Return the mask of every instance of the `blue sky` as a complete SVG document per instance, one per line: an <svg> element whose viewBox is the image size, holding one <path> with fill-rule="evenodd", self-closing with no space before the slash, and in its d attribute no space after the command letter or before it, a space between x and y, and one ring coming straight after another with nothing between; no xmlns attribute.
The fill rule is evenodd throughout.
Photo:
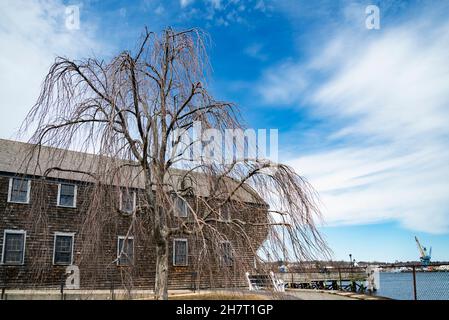
<svg viewBox="0 0 449 320"><path fill-rule="evenodd" d="M93 56L107 58L124 49L133 49L144 26L157 32L168 26L179 28L198 27L207 32L211 39L209 53L213 71L209 86L217 98L233 101L239 105L249 128L279 128L280 159L289 164L308 179L319 192L325 225L322 230L334 252L334 259L346 259L351 252L357 260L416 260L418 254L413 236L417 235L425 245L432 245L435 260L449 260L449 125L449 24L447 20L449 5L448 1L367 1L173 0L111 1L87 0L73 1L51 0L34 1L0 0L0 90L1 102L0 137L10 139L39 93L40 83L55 55L74 57ZM380 7L380 30L368 30L365 25L365 7L371 3ZM80 9L80 30L69 30L64 26L66 5L78 5Z"/></svg>

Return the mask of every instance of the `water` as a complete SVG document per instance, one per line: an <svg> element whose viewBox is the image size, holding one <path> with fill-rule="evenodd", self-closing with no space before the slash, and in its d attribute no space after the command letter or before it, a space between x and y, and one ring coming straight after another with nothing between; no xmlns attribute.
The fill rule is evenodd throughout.
<svg viewBox="0 0 449 320"><path fill-rule="evenodd" d="M449 272L416 272L417 296L418 300L449 300ZM382 296L400 300L414 300L413 287L413 274L409 272L394 273L388 272L380 272L380 288L376 294Z"/></svg>

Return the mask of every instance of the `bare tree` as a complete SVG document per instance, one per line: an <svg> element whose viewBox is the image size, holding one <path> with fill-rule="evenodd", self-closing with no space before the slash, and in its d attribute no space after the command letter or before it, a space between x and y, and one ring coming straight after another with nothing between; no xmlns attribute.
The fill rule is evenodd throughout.
<svg viewBox="0 0 449 320"><path fill-rule="evenodd" d="M206 37L198 30L177 31L168 29L158 35L146 30L135 52L125 51L108 62L96 59L76 61L60 57L56 59L44 81L39 99L24 122L23 132L34 131L30 140L35 146L27 166L41 167L42 146L46 146L51 165L45 164L45 175L57 172L70 172L76 175L82 175L91 183L89 200L85 203L87 213L82 225L84 238L83 255L87 256L99 248L102 226L114 219L114 214L101 208L113 202L119 188L142 190L138 207L131 215L130 233L139 233L151 239L156 251L155 298L167 299L169 264L169 239L176 234L188 234L196 238L199 265L207 259L216 259L220 242L233 234L239 239L240 247L251 252L261 260L275 257L296 260L310 259L327 252L327 246L316 229L315 222L319 217L314 191L306 181L289 167L261 158L235 157L230 161L212 161L205 156L191 157L192 148L199 145L200 150L206 143L200 139L193 139L186 143L181 133L191 132L196 123L204 130L213 128L223 134L226 129L244 129L237 108L231 103L215 100L206 88L209 66L205 48ZM226 218L223 213L226 209L238 212L248 207L250 201L253 205L251 210L263 210L262 219ZM179 199L184 200L191 219L180 219L175 213ZM72 153L63 149L82 151L76 160L66 161Z"/></svg>

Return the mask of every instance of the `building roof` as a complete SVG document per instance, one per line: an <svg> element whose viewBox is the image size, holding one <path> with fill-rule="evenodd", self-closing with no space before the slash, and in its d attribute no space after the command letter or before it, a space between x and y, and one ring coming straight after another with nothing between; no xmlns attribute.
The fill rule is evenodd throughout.
<svg viewBox="0 0 449 320"><path fill-rule="evenodd" d="M50 178L86 182L95 182L96 178L92 177L98 172L102 180L109 176L109 181L102 181L113 185L125 185L129 187L144 189L144 176L139 168L125 165L130 164L136 164L131 162L88 153L74 151L43 146L36 150L36 145L10 140L0 139L0 172L38 176L45 176ZM187 173L195 183L193 187L197 195L208 197L211 183L207 180L208 176L200 172L191 171ZM245 183L233 196L233 200L261 204L265 203L255 190ZM170 173L166 175L164 183L172 189L176 190L180 188L180 181L187 171L179 169L170 169ZM223 186L229 192L237 187L238 181L225 177ZM116 168L121 165L125 167L120 169L120 173L112 177L111 168ZM58 168L63 170L48 170L51 168ZM221 191L226 194L226 190Z"/></svg>

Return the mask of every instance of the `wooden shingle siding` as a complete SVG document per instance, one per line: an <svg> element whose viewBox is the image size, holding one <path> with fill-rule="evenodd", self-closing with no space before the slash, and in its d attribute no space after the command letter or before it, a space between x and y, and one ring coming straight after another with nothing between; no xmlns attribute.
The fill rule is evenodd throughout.
<svg viewBox="0 0 449 320"><path fill-rule="evenodd" d="M39 220L37 215L30 213L31 204L7 203L9 179L14 173L0 172L0 246L3 245L4 229L26 230L25 264L18 266L0 265L0 287L13 288L59 288L65 272L66 266L53 265L54 236L56 232L74 233L73 262L80 267L81 288L109 289L113 287L119 288L125 285L135 288L150 289L154 288L155 266L156 259L154 243L147 239L142 239L134 234L134 266L119 266L113 262L117 257L117 238L127 234L131 219L125 215L117 214L114 220L101 228L101 246L95 250L95 260L82 255L83 221L89 201L91 184L85 182L75 181L63 181L77 185L77 202L75 208L57 207L58 180L43 180L38 177L31 177L31 186L30 203L40 198L35 193L44 191L43 213L41 219L45 219L46 228L40 228L43 222ZM234 236L223 226L223 230L229 233L229 238L236 253L240 258L241 265L220 266L220 257L205 259L199 255L201 244L192 236L176 235L170 240L169 251L170 255L169 288L203 288L245 286L244 273L254 266L254 255L238 236ZM239 212L231 212L231 216L245 221L262 222L267 220L266 207L249 203L247 208ZM173 266L171 259L173 250L173 238L188 238L188 266ZM252 242L256 249L266 239L267 227L251 227ZM112 206L103 210L113 210ZM227 272L223 272L224 267Z"/></svg>

